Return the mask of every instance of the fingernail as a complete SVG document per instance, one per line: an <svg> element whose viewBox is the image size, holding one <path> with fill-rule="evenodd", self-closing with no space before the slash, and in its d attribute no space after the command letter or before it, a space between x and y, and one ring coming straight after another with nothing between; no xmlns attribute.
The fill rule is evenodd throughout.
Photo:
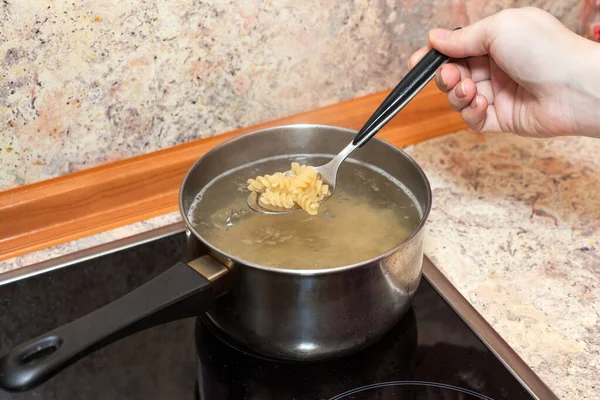
<svg viewBox="0 0 600 400"><path fill-rule="evenodd" d="M476 95L475 99L471 102L470 107L473 109L477 108L481 103L481 95L477 94L479 95Z"/></svg>
<svg viewBox="0 0 600 400"><path fill-rule="evenodd" d="M456 90L456 95L458 98L462 98L465 97L466 93L464 81L461 81L457 87Z"/></svg>
<svg viewBox="0 0 600 400"><path fill-rule="evenodd" d="M440 28L436 28L431 30L429 34L434 38L436 39L443 40L447 38L450 35L451 31L446 29Z"/></svg>
<svg viewBox="0 0 600 400"><path fill-rule="evenodd" d="M440 71L440 78L441 84L445 87L447 87L446 74L444 68L441 68Z"/></svg>

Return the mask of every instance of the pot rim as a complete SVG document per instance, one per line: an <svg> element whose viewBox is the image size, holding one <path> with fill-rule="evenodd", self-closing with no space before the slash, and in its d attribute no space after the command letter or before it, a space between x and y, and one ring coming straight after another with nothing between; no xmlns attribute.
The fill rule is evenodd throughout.
<svg viewBox="0 0 600 400"><path fill-rule="evenodd" d="M397 252L409 244L422 230L428 218L432 205L432 193L429 181L423 170L414 159L407 154L404 150L392 144L377 137L373 137L370 141L375 140L397 152L402 153L416 170L426 186L427 200L419 223L407 238L386 252L361 262L332 268L316 269L290 269L271 267L249 262L220 250L205 239L197 232L189 220L183 204L183 191L190 175L203 158L210 154L218 151L229 143L237 141L250 135L256 135L284 128L319 128L334 129L340 131L357 134L356 130L331 125L317 124L288 124L255 130L226 141L216 146L201 157L189 168L180 186L178 201L180 214L187 229L212 251L238 264L249 267L269 272L306 276L314 276L342 272L374 263L383 259Z"/></svg>

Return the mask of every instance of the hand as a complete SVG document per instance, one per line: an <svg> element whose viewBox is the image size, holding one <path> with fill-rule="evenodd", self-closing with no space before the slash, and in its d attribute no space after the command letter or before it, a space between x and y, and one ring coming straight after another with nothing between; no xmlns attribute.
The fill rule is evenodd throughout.
<svg viewBox="0 0 600 400"><path fill-rule="evenodd" d="M503 11L456 31L433 29L429 34L430 45L412 54L409 63L411 67L432 47L451 58L450 62L441 67L436 75L437 86L448 95L449 103L456 111L460 111L463 119L472 130L488 132L513 132L526 136L547 137L563 135L580 135L600 137L600 45L579 36L569 30L550 14L539 9L528 7Z"/></svg>

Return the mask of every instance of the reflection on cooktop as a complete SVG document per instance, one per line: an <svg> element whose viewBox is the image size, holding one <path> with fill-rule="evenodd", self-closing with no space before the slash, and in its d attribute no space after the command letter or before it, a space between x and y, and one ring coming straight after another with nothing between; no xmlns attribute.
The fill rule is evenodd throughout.
<svg viewBox="0 0 600 400"><path fill-rule="evenodd" d="M338 399L368 400L375 399L495 399L528 400L533 399L525 390L468 328L426 281L423 281L412 309L384 338L372 346L356 354L335 360L316 363L299 363L270 360L232 343L206 319L199 318L196 325L196 342L198 357L198 392L201 400Z"/></svg>

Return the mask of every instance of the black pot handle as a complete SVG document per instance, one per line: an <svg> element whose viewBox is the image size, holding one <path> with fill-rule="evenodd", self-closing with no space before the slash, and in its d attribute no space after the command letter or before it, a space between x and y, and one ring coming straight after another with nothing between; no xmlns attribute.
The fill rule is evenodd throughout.
<svg viewBox="0 0 600 400"><path fill-rule="evenodd" d="M88 354L117 340L137 332L160 324L201 314L209 308L217 294L215 288L224 286L211 284L228 272L227 268L206 255L186 264L181 262L131 292L101 308L36 338L17 346L0 360L0 388L10 391L23 391L38 386L71 364Z"/></svg>

